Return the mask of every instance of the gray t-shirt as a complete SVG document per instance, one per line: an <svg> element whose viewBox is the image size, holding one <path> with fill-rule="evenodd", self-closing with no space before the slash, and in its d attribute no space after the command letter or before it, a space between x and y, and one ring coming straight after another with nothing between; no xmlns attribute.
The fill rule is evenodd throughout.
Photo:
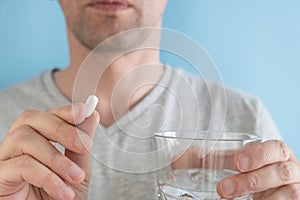
<svg viewBox="0 0 300 200"><path fill-rule="evenodd" d="M189 74L180 69L167 67L160 81L153 90L125 115L107 128L99 125L96 131L92 151L92 178L89 199L124 199L139 200L156 199L155 166L152 153L153 149L153 133L165 130L215 130L256 133L265 139L282 139L268 112L257 98L236 90L224 88L220 85ZM51 72L46 72L22 84L15 85L0 91L0 140L4 138L11 125L23 111L30 108L44 111L71 103L61 93L53 81Z"/></svg>

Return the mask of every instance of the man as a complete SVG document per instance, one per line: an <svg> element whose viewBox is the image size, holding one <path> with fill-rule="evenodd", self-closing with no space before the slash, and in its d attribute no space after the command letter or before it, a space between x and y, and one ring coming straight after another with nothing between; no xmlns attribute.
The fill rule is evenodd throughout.
<svg viewBox="0 0 300 200"><path fill-rule="evenodd" d="M223 101L220 94L223 88L212 83L207 86L213 94L209 94L202 81L181 71L168 68L159 63L159 51L144 49L126 54L121 56L105 68L94 93L101 101L91 117L86 119L86 104L78 103L72 105L74 86L81 87L83 94L74 101L83 101L87 96L84 88L89 88L89 83L75 79L83 61L98 44L113 35L130 29L148 27L160 27L166 0L59 0L66 18L70 51L70 66L62 71L56 70L39 76L26 83L8 88L0 94L1 104L1 117L0 128L3 139L0 148L0 199L151 199L156 199L154 172L146 166L152 164L139 162L135 153L147 153L150 147L149 134L162 129L176 129L179 122L183 122L183 126L192 127L196 124L193 118L198 116L200 129L211 128L209 118L224 110ZM231 198L254 192L254 199L299 199L300 165L290 149L282 142L273 140L245 148L237 158L236 164L241 174L221 181L218 185L218 193L225 198ZM253 132L260 130L264 138L280 138L275 126L270 117L258 100L245 94L227 89L226 91L228 104L226 108L225 130ZM97 52L98 57L103 58L112 51L118 51L118 46L111 42L106 51ZM176 102L166 90L174 91L181 102L183 110L179 111ZM194 103L191 97L193 93L184 88L185 83L198 92L195 98L202 104ZM142 34L134 38L139 42L144 43L151 36ZM66 150L62 153L53 145L52 141L60 144ZM128 38L117 43L129 47ZM215 105L216 110L209 111L210 105ZM124 151L119 152L114 148L116 145ZM158 88L158 84L163 84L167 88ZM150 63L156 63L154 67L147 67ZM93 152L89 153L94 139ZM207 96L213 96L211 103ZM219 125L213 121L212 127ZM92 167L89 163L93 156ZM133 154L127 154L123 152L133 152ZM84 80L90 79L85 75ZM95 130L100 127L100 131Z"/></svg>

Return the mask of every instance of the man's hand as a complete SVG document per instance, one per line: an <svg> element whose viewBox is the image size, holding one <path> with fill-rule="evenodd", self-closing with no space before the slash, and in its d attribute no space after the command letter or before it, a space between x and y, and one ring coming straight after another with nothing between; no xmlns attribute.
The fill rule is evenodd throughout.
<svg viewBox="0 0 300 200"><path fill-rule="evenodd" d="M99 121L99 114L95 111L92 116L86 119L87 109L86 104L77 104L72 106L67 106L51 110L48 112L41 112L33 110L28 110L23 113L12 126L6 137L0 146L0 199L28 199L32 200L49 199L61 200L78 199L87 199L88 187L91 175L90 162L90 157L88 150L92 145L92 141L93 135ZM56 142L62 145L65 149L64 155L50 142Z"/></svg>
<svg viewBox="0 0 300 200"><path fill-rule="evenodd" d="M300 199L300 164L290 149L282 142L273 140L262 143L257 143L242 150L236 157L236 168L242 173L237 175L226 178L219 183L217 187L218 193L224 198L229 199L251 193L254 193L254 200L264 200L287 199Z"/></svg>

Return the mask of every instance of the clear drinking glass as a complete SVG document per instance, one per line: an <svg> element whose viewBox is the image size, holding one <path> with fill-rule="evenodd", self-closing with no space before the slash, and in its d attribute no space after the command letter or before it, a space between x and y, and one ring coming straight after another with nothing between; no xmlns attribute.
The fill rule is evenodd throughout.
<svg viewBox="0 0 300 200"><path fill-rule="evenodd" d="M234 162L236 155L244 146L254 142L259 142L260 138L256 135L247 133L225 132L214 132L206 131L202 132L188 131L171 131L167 132L159 132L154 135L154 141L156 153L156 162L158 170L156 174L157 182L158 200L187 200L191 199L204 200L216 200L221 199L217 193L216 186L219 181L227 177L238 173L235 166ZM252 199L252 194L234 199L244 200L248 200Z"/></svg>

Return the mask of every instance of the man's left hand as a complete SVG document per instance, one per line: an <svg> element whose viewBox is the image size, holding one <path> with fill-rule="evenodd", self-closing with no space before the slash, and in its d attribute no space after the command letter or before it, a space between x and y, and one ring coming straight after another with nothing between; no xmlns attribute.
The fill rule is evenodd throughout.
<svg viewBox="0 0 300 200"><path fill-rule="evenodd" d="M271 140L261 143L257 143L247 147L240 152L236 157L236 167L241 173L227 178L218 183L217 189L219 194L224 198L229 199L249 194L254 192L254 200L264 200L287 199L300 199L300 164L292 152L283 142L275 140Z"/></svg>

